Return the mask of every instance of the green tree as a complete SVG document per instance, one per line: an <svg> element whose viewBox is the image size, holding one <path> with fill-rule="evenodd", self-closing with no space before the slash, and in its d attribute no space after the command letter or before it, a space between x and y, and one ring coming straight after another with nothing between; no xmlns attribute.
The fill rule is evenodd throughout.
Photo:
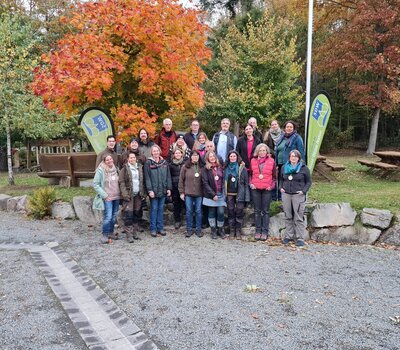
<svg viewBox="0 0 400 350"><path fill-rule="evenodd" d="M211 125L225 116L239 123L245 123L250 116L256 117L263 124L272 119L281 119L297 118L303 107L301 88L296 84L301 72L301 66L296 58L295 38L291 34L289 28L291 24L281 19L275 18L266 12L262 18L256 21L249 20L242 31L235 25L230 26L225 37L219 41L219 46L211 63L207 79L204 86L206 94L206 104L201 113L201 118Z"/></svg>

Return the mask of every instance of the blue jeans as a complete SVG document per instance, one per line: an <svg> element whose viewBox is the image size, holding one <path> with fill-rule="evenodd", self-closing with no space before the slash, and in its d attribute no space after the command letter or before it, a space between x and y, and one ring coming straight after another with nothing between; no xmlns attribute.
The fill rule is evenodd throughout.
<svg viewBox="0 0 400 350"><path fill-rule="evenodd" d="M102 228L102 232L104 236L107 236L114 233L114 226L116 222L116 219L119 208L120 200L118 199L119 200L105 201L104 202L104 215Z"/></svg>
<svg viewBox="0 0 400 350"><path fill-rule="evenodd" d="M196 231L201 231L202 223L202 197L194 197L185 195L186 219L186 221L187 231L191 232L192 231L193 223L193 206L194 208L195 215Z"/></svg>
<svg viewBox="0 0 400 350"><path fill-rule="evenodd" d="M224 210L225 210L224 206L220 206L222 207L208 207L209 212L208 214L208 218L210 226L211 227L223 227L224 225Z"/></svg>
<svg viewBox="0 0 400 350"><path fill-rule="evenodd" d="M166 197L164 195L163 197L155 198L150 198L150 232L163 232L164 230L164 206Z"/></svg>

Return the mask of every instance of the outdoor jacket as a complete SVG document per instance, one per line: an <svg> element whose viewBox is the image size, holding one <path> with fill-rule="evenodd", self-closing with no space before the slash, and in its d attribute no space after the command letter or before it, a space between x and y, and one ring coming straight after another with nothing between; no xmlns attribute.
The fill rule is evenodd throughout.
<svg viewBox="0 0 400 350"><path fill-rule="evenodd" d="M306 194L310 187L312 182L310 172L307 166L303 163L298 173L289 174L285 175L284 173L284 169L282 166L281 177L281 184L280 189L283 188L287 194L296 194L299 190ZM292 180L288 180L290 175L292 176Z"/></svg>
<svg viewBox="0 0 400 350"><path fill-rule="evenodd" d="M263 190L268 188L272 189L275 188L276 180L276 171L274 159L269 155L267 155L266 160L260 174L260 170L258 163L258 159L254 157L251 161L251 173L252 175L250 180L250 184L253 184L257 190L258 189ZM259 175L262 174L262 179L260 179Z"/></svg>
<svg viewBox="0 0 400 350"><path fill-rule="evenodd" d="M236 144L236 137L232 132L228 131L226 133L227 139L227 143L226 156L228 155L231 150L235 150ZM216 153L218 149L218 144L221 133L222 132L218 132L216 133L215 133L212 140L214 142L215 148ZM226 160L227 159L223 159L224 163Z"/></svg>
<svg viewBox="0 0 400 350"><path fill-rule="evenodd" d="M237 152L240 156L245 164L246 168L249 169L250 167L250 162L253 157L254 151L257 146L257 145L261 143L260 139L256 137L253 137L253 146L251 152L251 156L250 160L248 157L247 136L243 136L241 137L240 137L237 143L236 150Z"/></svg>
<svg viewBox="0 0 400 350"><path fill-rule="evenodd" d="M160 198L166 195L167 190L172 190L172 186L171 177L167 161L161 158L159 162L156 162L151 156L146 162L144 166L144 173L146 188L147 192L153 191L156 198Z"/></svg>
<svg viewBox="0 0 400 350"><path fill-rule="evenodd" d="M170 162L169 165L170 174L171 174L172 187L177 189L179 181L181 169L183 167L184 163L183 161L179 164L177 164L173 162Z"/></svg>
<svg viewBox="0 0 400 350"><path fill-rule="evenodd" d="M236 201L239 202L250 202L250 194L249 183L248 172L244 164L239 165L238 173L239 175L237 180L236 180L238 184L236 197ZM224 183L225 187L225 191L227 194L227 188L228 186L226 178Z"/></svg>
<svg viewBox="0 0 400 350"><path fill-rule="evenodd" d="M191 150L193 149L193 147L195 140L194 134L191 132L187 132L184 136L184 140L188 148ZM200 132L202 132L200 129L196 136L197 137Z"/></svg>
<svg viewBox="0 0 400 350"><path fill-rule="evenodd" d="M289 159L289 153L293 150L297 150L300 152L302 160L305 161L305 156L303 140L301 136L295 130L289 138L285 137L285 133L283 133L279 139L276 144L275 155L276 162L278 165L282 165L286 163Z"/></svg>
<svg viewBox="0 0 400 350"><path fill-rule="evenodd" d="M96 195L93 201L92 208L95 210L104 210L104 201L108 196L104 189L105 187L105 170L102 166L98 166L96 169L95 175L93 181L93 187L97 194ZM117 173L119 173L118 168L117 169Z"/></svg>
<svg viewBox="0 0 400 350"><path fill-rule="evenodd" d="M192 163L189 168L188 165L184 165L181 170L180 175L178 188L180 194L184 194L188 196L195 197L202 197L203 193L202 188L202 173L204 170L200 165L200 163L198 163L196 168ZM195 175L197 169L199 175L197 178Z"/></svg>
<svg viewBox="0 0 400 350"><path fill-rule="evenodd" d="M217 189L215 184L214 175L212 169L203 168L201 175L202 179L203 191L203 196L207 198L212 199L216 196L217 192ZM222 185L222 189L224 197L225 197L225 189L224 185Z"/></svg>
<svg viewBox="0 0 400 350"><path fill-rule="evenodd" d="M143 166L147 158L145 156L140 154L139 149L132 151L129 147L124 151L123 151L119 158L119 168L121 169L123 168L125 164L127 164L129 156L130 153L134 153L136 156L137 162L142 164Z"/></svg>
<svg viewBox="0 0 400 350"><path fill-rule="evenodd" d="M100 164L104 159L104 157L109 155L113 158L114 164L118 169L119 163L119 155L113 150L111 150L107 147L105 147L107 148L97 155L96 160L96 170Z"/></svg>
<svg viewBox="0 0 400 350"><path fill-rule="evenodd" d="M150 140L146 143L144 143L140 140L138 141L139 147L139 153L140 155L145 157L146 160L151 157L151 149L154 144L154 142Z"/></svg>
<svg viewBox="0 0 400 350"><path fill-rule="evenodd" d="M132 188L132 174L129 163L125 164L120 172L119 178L119 182L122 200L126 201L132 201L133 197ZM146 195L145 186L144 188L144 183L143 164L137 163L138 172L139 176L139 192L140 196L144 198Z"/></svg>
<svg viewBox="0 0 400 350"><path fill-rule="evenodd" d="M171 145L177 141L178 137L175 131L171 130L171 136L167 137L166 133L165 128L162 128L161 132L156 136L154 141L161 149L161 156L165 159L167 159Z"/></svg>

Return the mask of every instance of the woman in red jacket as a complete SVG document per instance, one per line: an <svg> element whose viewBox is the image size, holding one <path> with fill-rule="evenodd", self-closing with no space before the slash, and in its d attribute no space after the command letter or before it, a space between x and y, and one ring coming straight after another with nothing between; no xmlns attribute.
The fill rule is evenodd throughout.
<svg viewBox="0 0 400 350"><path fill-rule="evenodd" d="M252 191L252 199L254 204L256 229L255 234L255 239L264 241L268 239L269 225L269 209L272 196L272 191L275 187L276 181L275 163L266 144L262 143L256 146L254 153L254 157L251 161L250 171L251 169L250 187Z"/></svg>

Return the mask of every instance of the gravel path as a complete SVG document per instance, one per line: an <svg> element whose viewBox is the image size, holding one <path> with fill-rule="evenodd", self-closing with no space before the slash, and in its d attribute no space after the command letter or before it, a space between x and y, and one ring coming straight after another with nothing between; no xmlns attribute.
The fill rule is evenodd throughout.
<svg viewBox="0 0 400 350"><path fill-rule="evenodd" d="M400 252L367 246L333 246L313 244L302 250L259 243L213 240L208 237L187 239L181 234L172 234L172 227L166 237L156 239L141 234L142 240L131 244L119 239L111 246L99 244L100 236L96 229L75 221L31 221L21 216L0 212L0 242L21 242L58 241L60 245L146 334L161 347L169 350L193 349L400 349L400 325L389 319L400 315ZM6 349L85 349L84 344L52 292L26 252L0 250L0 315L0 344ZM256 286L254 291L245 291L247 284Z"/></svg>

